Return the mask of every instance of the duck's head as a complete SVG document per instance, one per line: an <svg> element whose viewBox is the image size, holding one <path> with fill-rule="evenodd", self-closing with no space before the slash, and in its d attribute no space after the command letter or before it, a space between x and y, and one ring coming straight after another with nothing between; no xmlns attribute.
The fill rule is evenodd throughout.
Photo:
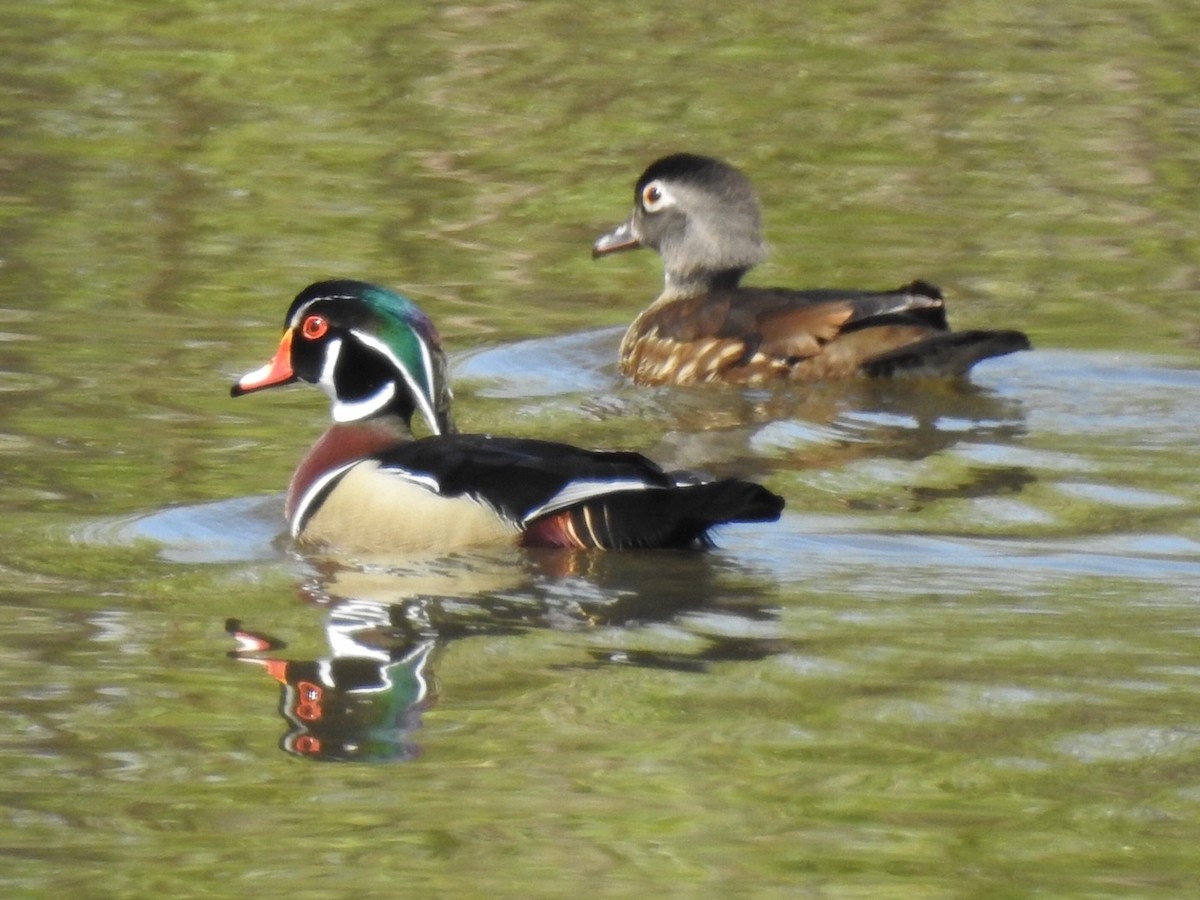
<svg viewBox="0 0 1200 900"><path fill-rule="evenodd" d="M685 153L662 157L647 168L636 183L633 213L627 221L599 238L592 247L594 257L643 246L653 249L663 257L667 294L694 293L708 288L734 286L746 271L766 258L768 248L762 237L759 204L749 180L737 169L714 158Z"/></svg>
<svg viewBox="0 0 1200 900"><path fill-rule="evenodd" d="M368 283L346 279L314 283L298 294L287 312L282 340L272 361L240 378L230 390L233 397L298 381L319 385L331 399L333 419L338 422L358 421L374 417L397 416L408 426L414 413L419 411L435 434L454 431L450 412L451 394L440 339L431 321L413 301L393 291Z"/></svg>

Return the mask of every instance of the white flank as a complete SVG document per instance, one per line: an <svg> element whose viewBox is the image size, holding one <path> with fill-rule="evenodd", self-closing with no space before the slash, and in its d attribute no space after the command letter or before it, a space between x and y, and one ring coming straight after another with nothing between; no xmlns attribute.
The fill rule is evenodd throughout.
<svg viewBox="0 0 1200 900"><path fill-rule="evenodd" d="M290 527L291 536L296 539L299 535L299 525L307 520L309 508L319 494L328 484L351 468L365 461L356 460L322 474L308 489L299 502ZM380 470L388 475L421 487L435 494L439 493L440 485L436 478L431 475L414 473L403 469L385 468Z"/></svg>

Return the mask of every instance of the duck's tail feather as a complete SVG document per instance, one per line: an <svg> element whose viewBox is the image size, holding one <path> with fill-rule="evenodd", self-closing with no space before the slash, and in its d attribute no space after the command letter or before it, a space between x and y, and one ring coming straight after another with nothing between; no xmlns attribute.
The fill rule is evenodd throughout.
<svg viewBox="0 0 1200 900"><path fill-rule="evenodd" d="M939 334L919 342L896 349L867 361L862 367L864 374L873 377L888 377L898 375L935 376L963 376L977 363L982 360L1032 348L1029 339L1023 332L1012 330L974 330Z"/></svg>
<svg viewBox="0 0 1200 900"><path fill-rule="evenodd" d="M784 505L784 499L756 483L735 479L655 489L622 491L595 498L544 517L531 524L526 533L525 544L614 549L657 548L701 548L711 546L710 529L724 523L770 521L778 520Z"/></svg>

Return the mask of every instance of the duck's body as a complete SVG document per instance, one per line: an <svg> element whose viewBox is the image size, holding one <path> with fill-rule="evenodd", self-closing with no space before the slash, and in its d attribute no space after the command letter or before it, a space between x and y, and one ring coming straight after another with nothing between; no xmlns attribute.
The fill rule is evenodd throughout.
<svg viewBox="0 0 1200 900"><path fill-rule="evenodd" d="M299 380L320 384L332 398L335 423L313 446L292 477L285 508L292 535L301 543L365 554L444 552L488 544L582 548L684 547L708 545L710 528L726 522L774 520L782 508L782 499L758 485L733 479L699 483L671 475L640 454L586 450L558 442L454 433L443 353L433 325L407 298L362 282L339 281L313 284L294 300L275 360L235 383L234 396ZM415 441L408 426L415 411L420 411L435 434Z"/></svg>
<svg viewBox="0 0 1200 900"><path fill-rule="evenodd" d="M907 374L959 376L980 360L1030 347L1022 332L1001 330L951 332L940 290L920 280L892 291L742 287L742 275L766 257L757 199L744 174L717 159L679 153L654 162L637 182L634 211L630 219L599 239L592 250L595 257L647 245L664 259L664 292L630 326L621 343L621 371L641 384L685 384L716 381L750 383Z"/></svg>
<svg viewBox="0 0 1200 900"><path fill-rule="evenodd" d="M507 543L525 546L621 549L704 544L709 527L724 521L771 517L778 514L777 502L759 486L733 480L683 485L637 453L590 451L562 443L476 434L447 434L399 443L326 472L301 491L289 492L297 498L289 516L294 535L306 542L373 554L394 551L450 550L482 545Z"/></svg>

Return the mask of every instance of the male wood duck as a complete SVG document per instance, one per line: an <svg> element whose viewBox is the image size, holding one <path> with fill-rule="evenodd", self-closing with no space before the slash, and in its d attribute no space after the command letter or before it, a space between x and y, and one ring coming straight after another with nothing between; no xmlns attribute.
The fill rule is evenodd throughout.
<svg viewBox="0 0 1200 900"><path fill-rule="evenodd" d="M705 482L683 474L671 474L638 453L588 450L553 441L456 433L452 420L445 357L434 324L414 302L391 290L359 281L341 280L310 284L290 304L279 349L269 363L239 379L230 390L233 397L302 380L320 386L330 397L334 422L298 466L289 486L284 510L293 536L303 543L359 553L440 552L493 543L572 548L708 547L711 527L729 522L772 521L779 517L784 500L758 484L734 479ZM413 440L410 421L418 411L433 435Z"/></svg>
<svg viewBox="0 0 1200 900"><path fill-rule="evenodd" d="M665 269L665 290L629 327L620 345L621 372L639 384L687 384L705 382L763 383L778 380L802 381L851 376L932 375L962 376L978 361L1031 347L1027 337L1019 331L950 331L940 290L920 280L892 291L834 290L797 290L740 286L742 275L766 258L758 202L749 180L736 168L712 158L682 152L656 160L638 179L632 217L594 243L593 257L646 245L661 254Z"/></svg>

